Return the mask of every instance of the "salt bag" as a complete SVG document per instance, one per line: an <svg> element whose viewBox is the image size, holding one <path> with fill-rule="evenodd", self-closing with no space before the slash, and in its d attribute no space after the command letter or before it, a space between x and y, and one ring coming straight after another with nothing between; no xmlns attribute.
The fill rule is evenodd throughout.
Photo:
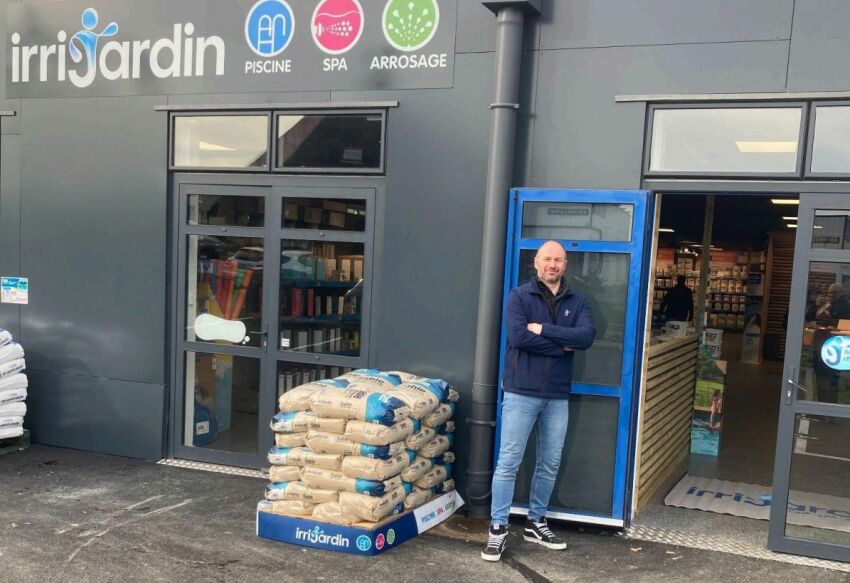
<svg viewBox="0 0 850 583"><path fill-rule="evenodd" d="M357 384L353 384L349 388L341 390L333 389L325 389L313 395L310 399L311 410L319 416L353 420L359 420L391 426L403 420L409 416L410 410L402 401L390 395L381 393L375 393L360 389Z"/></svg>
<svg viewBox="0 0 850 583"><path fill-rule="evenodd" d="M346 426L345 433L346 438L359 443L374 445L387 445L405 440L409 436L421 425L418 420L406 419L390 427L378 424L355 420L349 421Z"/></svg>
<svg viewBox="0 0 850 583"><path fill-rule="evenodd" d="M311 382L297 386L281 395L278 400L279 410L283 412L290 412L305 411L309 410L310 404L310 397L317 392L329 387L338 388L345 388L350 384L348 381L340 379L325 379L319 381Z"/></svg>
<svg viewBox="0 0 850 583"><path fill-rule="evenodd" d="M24 358L24 351L22 346L14 341L4 345L0 345L0 364Z"/></svg>

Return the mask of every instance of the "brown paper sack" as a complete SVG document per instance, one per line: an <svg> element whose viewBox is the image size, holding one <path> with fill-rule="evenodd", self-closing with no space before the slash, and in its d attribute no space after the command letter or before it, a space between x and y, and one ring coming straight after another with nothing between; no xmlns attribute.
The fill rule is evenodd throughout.
<svg viewBox="0 0 850 583"><path fill-rule="evenodd" d="M316 520L323 522L347 526L354 524L360 520L358 516L344 510L338 501L315 505L311 516Z"/></svg>
<svg viewBox="0 0 850 583"><path fill-rule="evenodd" d="M445 466L441 465L436 465L423 476L414 482L414 486L417 488L424 489L431 488L444 481L448 478L448 472Z"/></svg>
<svg viewBox="0 0 850 583"><path fill-rule="evenodd" d="M275 445L278 447L284 447L288 448L301 447L305 446L307 433L305 432L300 432L296 433L275 433Z"/></svg>
<svg viewBox="0 0 850 583"><path fill-rule="evenodd" d="M436 432L434 428L426 427L422 427L420 431L409 436L405 441L406 448L415 451L419 450L424 445L431 441L436 436Z"/></svg>
<svg viewBox="0 0 850 583"><path fill-rule="evenodd" d="M387 445L401 441L413 433L414 427L412 420L406 419L390 427L374 423L368 423L363 421L353 420L348 422L345 431L345 436L349 439L356 442L372 445Z"/></svg>
<svg viewBox="0 0 850 583"><path fill-rule="evenodd" d="M309 516L312 514L316 505L302 500L284 500L280 501L275 501L271 502L271 508L274 513L300 517Z"/></svg>
<svg viewBox="0 0 850 583"><path fill-rule="evenodd" d="M348 456L343 458L341 468L344 475L353 478L382 481L399 474L409 465L409 456L405 453L386 460L382 460L356 456Z"/></svg>
<svg viewBox="0 0 850 583"><path fill-rule="evenodd" d="M360 494L345 492L340 493L340 504L344 511L353 514L366 521L377 522L381 520L389 514L395 507L400 502L404 500L406 493L403 488L397 488L381 497L372 497Z"/></svg>
<svg viewBox="0 0 850 583"><path fill-rule="evenodd" d="M290 482L299 480L300 474L300 468L294 465L286 466L272 466L269 470L269 480L272 482Z"/></svg>
<svg viewBox="0 0 850 583"><path fill-rule="evenodd" d="M411 410L410 416L415 419L421 419L435 410L441 404L439 398L422 383L416 382L405 382L394 389L390 394L404 402Z"/></svg>

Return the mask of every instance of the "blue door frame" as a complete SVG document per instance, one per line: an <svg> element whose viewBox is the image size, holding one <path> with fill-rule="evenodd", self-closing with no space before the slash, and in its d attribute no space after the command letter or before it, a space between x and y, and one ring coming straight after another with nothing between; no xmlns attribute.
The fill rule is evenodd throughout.
<svg viewBox="0 0 850 583"><path fill-rule="evenodd" d="M559 240L569 251L626 254L629 258L629 274L621 376L619 386L572 383L573 394L596 396L619 400L611 513L586 512L579 508L560 508L550 506L549 517L608 526L625 527L630 517L627 508L631 495L640 376L644 342L646 294L648 278L650 252L647 235L652 225L649 212L652 193L643 191L552 190L548 189L514 189L511 194L508 222L503 302L504 306L509 292L517 283L521 250L535 250L546 240L522 238L522 215L524 202L592 203L633 204L633 216L631 240L626 242ZM503 322L501 334L501 346L498 387L502 387L506 334ZM502 390L498 396L496 444L500 441ZM513 502L512 513L527 514L527 504ZM497 446L494 465L499 457Z"/></svg>

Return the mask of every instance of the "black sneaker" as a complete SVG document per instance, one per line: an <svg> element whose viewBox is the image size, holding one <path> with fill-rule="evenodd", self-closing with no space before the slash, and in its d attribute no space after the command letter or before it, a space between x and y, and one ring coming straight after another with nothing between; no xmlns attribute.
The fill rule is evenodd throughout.
<svg viewBox="0 0 850 583"><path fill-rule="evenodd" d="M523 537L525 541L533 542L554 550L562 550L567 548L566 542L562 539L558 537L550 530L544 517L538 522L528 519L525 525Z"/></svg>
<svg viewBox="0 0 850 583"><path fill-rule="evenodd" d="M502 554L506 547L508 532L506 526L500 525L491 525L489 529L487 545L481 553L481 558L487 561L495 562L500 560Z"/></svg>

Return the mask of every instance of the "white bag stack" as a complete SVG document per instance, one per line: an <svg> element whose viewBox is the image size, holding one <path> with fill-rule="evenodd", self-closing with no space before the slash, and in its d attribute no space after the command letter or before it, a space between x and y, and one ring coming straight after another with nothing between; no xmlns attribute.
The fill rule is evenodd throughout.
<svg viewBox="0 0 850 583"><path fill-rule="evenodd" d="M0 329L0 440L17 438L23 435L24 431L23 424L27 409L25 401L27 396L28 381L26 375L22 372L25 368L24 350L13 338L8 331Z"/></svg>
<svg viewBox="0 0 850 583"><path fill-rule="evenodd" d="M274 512L338 524L374 523L413 507L407 500L418 505L453 487L451 476L453 425L450 421L457 393L443 381L423 378L399 372L386 373L375 369L359 369L334 379L308 383L289 390L279 398L280 411L272 420L276 446L269 451L270 479L265 495ZM427 467L413 480L403 481L403 475L413 461L421 459L407 443L414 435L422 435L423 428L428 439L418 439L417 449L425 448ZM416 491L415 501L409 497Z"/></svg>

